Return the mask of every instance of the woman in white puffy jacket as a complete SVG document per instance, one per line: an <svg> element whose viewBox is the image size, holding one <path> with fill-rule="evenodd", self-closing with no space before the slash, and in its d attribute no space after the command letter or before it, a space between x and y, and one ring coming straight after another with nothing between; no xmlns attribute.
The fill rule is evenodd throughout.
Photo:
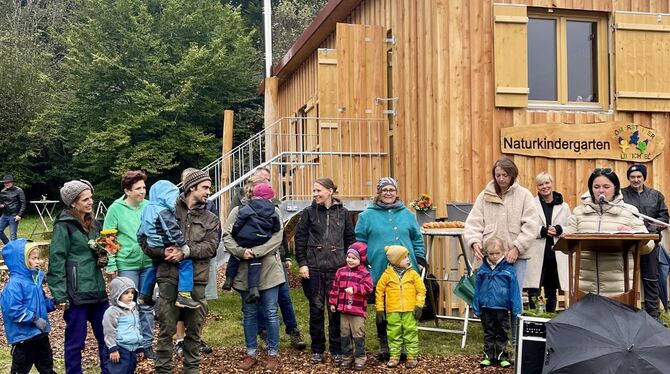
<svg viewBox="0 0 670 374"><path fill-rule="evenodd" d="M615 172L609 168L596 168L589 177L588 184L589 190L581 196L581 205L575 208L564 231L566 234L575 233L616 232L628 231L646 234L647 230L642 220L631 212L638 212L637 208L629 204L624 203L620 188L620 181ZM587 251L581 251L581 267L579 277L579 289L585 292L592 292L607 296L614 296L624 292L624 263L620 253L607 253ZM641 254L648 254L653 247L653 240L648 244L641 249ZM633 268L629 269L629 287L632 287L632 278ZM606 203L598 203L602 196ZM629 254L629 263L633 263L631 254Z"/></svg>

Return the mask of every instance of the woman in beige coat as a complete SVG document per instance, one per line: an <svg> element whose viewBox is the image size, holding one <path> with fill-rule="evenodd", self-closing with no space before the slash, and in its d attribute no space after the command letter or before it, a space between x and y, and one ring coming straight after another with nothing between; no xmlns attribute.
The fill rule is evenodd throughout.
<svg viewBox="0 0 670 374"><path fill-rule="evenodd" d="M589 190L581 196L581 205L575 208L564 231L567 234L573 233L618 232L648 232L642 220L636 217L632 212L638 212L637 208L629 204L624 203L620 188L620 182L615 172L609 168L596 168L589 177L588 184ZM607 296L614 296L624 292L624 285L623 260L620 253L596 253L584 250L581 254L581 267L579 277L579 289L585 292L592 292ZM641 254L649 253L653 247L653 241L648 245L642 248ZM629 254L629 263L633 263L632 254ZM632 266L629 278L632 286ZM604 202L598 203L602 198Z"/></svg>
<svg viewBox="0 0 670 374"><path fill-rule="evenodd" d="M511 159L500 159L494 164L492 172L493 179L478 196L466 221L464 237L467 247L471 248L477 261L481 261L483 257L481 251L483 243L489 238L495 236L502 240L507 251L505 256L508 263L513 264L519 284L519 290L522 286L527 262L531 254L530 249L536 238L539 225L534 201L531 192L517 183L518 169Z"/></svg>
<svg viewBox="0 0 670 374"><path fill-rule="evenodd" d="M570 215L570 208L564 201L562 195L553 189L553 177L548 173L542 172L536 176L536 182L538 193L534 200L540 224L536 239L532 246L530 259L528 261L524 282L524 288L528 288L529 306L532 310L536 307L532 297L540 295L540 287L544 287L544 293L546 300L546 311L555 312L557 301L557 289L568 290L568 256L561 252L555 252L552 247L561 235Z"/></svg>

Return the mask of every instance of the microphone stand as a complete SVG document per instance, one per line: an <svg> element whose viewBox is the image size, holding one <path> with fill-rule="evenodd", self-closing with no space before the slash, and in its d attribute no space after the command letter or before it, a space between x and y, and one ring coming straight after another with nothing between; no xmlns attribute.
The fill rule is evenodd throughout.
<svg viewBox="0 0 670 374"><path fill-rule="evenodd" d="M602 202L608 205L618 207L623 209L638 217L638 218L652 222L658 225L663 227L668 228L670 227L670 224L664 222L659 220L643 214L636 210L632 210L626 206L624 205L616 204L612 204L604 199L602 199Z"/></svg>

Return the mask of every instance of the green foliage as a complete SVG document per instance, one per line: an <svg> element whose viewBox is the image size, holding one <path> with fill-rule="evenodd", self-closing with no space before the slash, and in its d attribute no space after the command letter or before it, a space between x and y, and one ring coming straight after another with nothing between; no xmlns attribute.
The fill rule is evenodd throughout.
<svg viewBox="0 0 670 374"><path fill-rule="evenodd" d="M58 174L60 180L77 177L90 179L96 185L98 198L111 199L118 190L118 176L125 170L138 168L146 170L150 175L176 178L181 168L189 166L199 167L216 158L220 148L213 135L220 128L223 109L242 105L255 99L255 85L261 76L250 68L259 58L252 44L253 32L248 31L238 9L209 0L121 0L112 2L105 0L78 0L59 40L65 48L65 58L60 65L61 72L49 108L41 113L38 120L41 143L47 149L54 168L52 175Z"/></svg>
<svg viewBox="0 0 670 374"><path fill-rule="evenodd" d="M280 0L275 5L273 11L273 38L273 63L277 63L286 53L317 15L327 2L327 0Z"/></svg>

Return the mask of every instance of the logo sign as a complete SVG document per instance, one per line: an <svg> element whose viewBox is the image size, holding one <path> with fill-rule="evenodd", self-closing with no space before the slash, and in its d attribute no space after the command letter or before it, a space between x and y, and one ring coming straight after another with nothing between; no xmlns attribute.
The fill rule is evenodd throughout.
<svg viewBox="0 0 670 374"><path fill-rule="evenodd" d="M579 159L607 159L640 162L644 162L652 160L663 152L665 145L665 141L660 133L651 128L632 123L618 122L610 122L594 124L540 124L503 128L501 130L501 153L554 158Z"/></svg>

